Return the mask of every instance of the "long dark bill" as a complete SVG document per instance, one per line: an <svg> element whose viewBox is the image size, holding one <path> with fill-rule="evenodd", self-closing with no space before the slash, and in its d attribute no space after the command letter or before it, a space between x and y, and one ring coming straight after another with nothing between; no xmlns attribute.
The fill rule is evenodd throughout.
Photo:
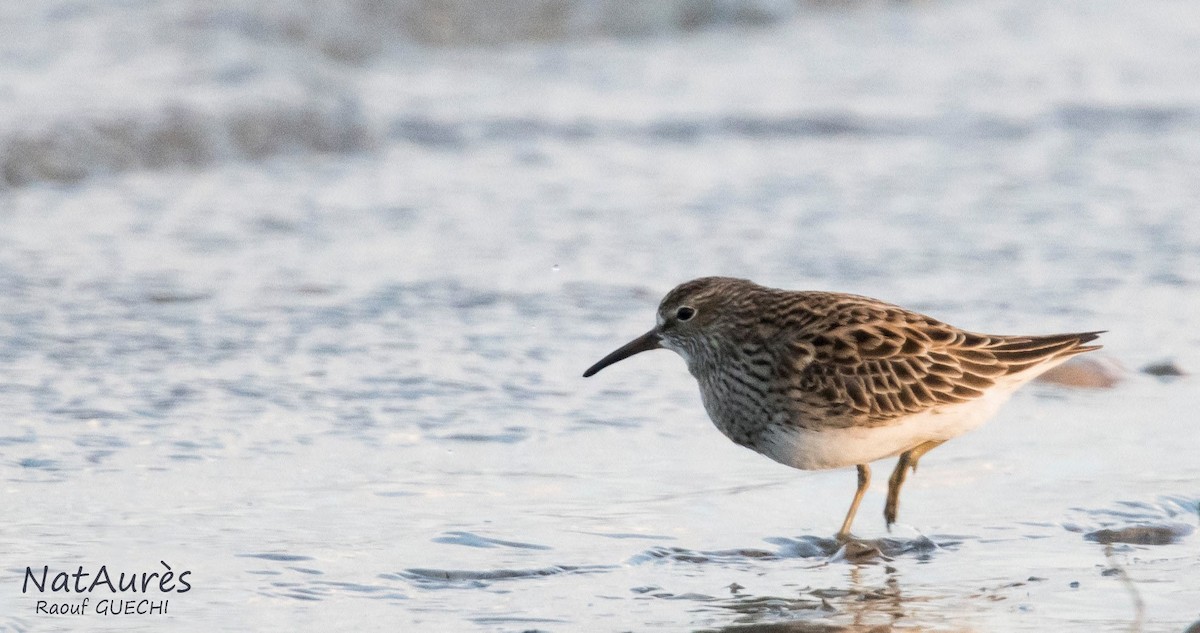
<svg viewBox="0 0 1200 633"><path fill-rule="evenodd" d="M583 377L589 377L610 365L629 357L642 352L661 348L659 336L656 330L651 330L609 354L589 368L584 372Z"/></svg>

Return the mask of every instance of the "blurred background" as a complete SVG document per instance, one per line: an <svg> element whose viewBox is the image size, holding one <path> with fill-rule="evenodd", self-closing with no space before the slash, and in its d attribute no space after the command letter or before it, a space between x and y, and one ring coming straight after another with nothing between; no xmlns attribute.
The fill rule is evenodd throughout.
<svg viewBox="0 0 1200 633"><path fill-rule="evenodd" d="M1200 6L1190 2L656 0L45 1L0 3L0 503L0 630L521 630L1020 631L1182 630L1200 617L1200 570L1194 533L1200 499L1195 371L1200 365ZM710 424L682 362L669 352L641 355L586 381L579 373L604 354L650 327L659 297L680 281L708 274L742 276L776 287L838 290L876 296L980 332L1031 333L1108 329L1095 365L1108 389L1039 384L1022 391L989 425L930 454L910 482L890 555L857 563L825 550L855 487L853 471L795 472L728 443ZM35 596L18 591L25 567L157 570L161 561L192 572L193 592L171 596L169 615L67 619L34 614ZM855 524L864 538L884 537L881 476Z"/></svg>

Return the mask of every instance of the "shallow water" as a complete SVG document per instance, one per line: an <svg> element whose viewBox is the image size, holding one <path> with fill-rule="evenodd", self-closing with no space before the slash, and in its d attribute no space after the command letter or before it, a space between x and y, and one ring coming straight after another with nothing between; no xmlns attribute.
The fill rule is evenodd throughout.
<svg viewBox="0 0 1200 633"><path fill-rule="evenodd" d="M187 2L3 9L6 30L55 34L61 47L23 36L4 43L0 210L0 475L7 518L0 527L0 630L284 630L1086 631L1181 630L1200 618L1199 492L1196 377L1156 378L1137 370L1160 360L1200 372L1200 217L1193 208L1200 197L1200 11L1187 4L1007 2L784 9L777 21L719 20L698 33L641 15L657 37L597 40L573 34L493 48L422 48L393 33L350 56L328 54L331 42L360 41L314 17L276 40L267 6L226 3L212 15ZM906 486L899 524L889 536L880 517L889 463L880 463L855 527L864 540L843 550L831 540L855 486L853 471L795 472L728 443L708 422L683 362L667 352L640 355L585 381L581 370L651 325L657 299L676 282L704 274L742 275L773 286L846 290L890 299L972 329L1007 333L1106 329L1103 356L1126 369L1113 390L1028 386L990 424L931 453ZM167 616L46 616L20 588L26 566L158 572L161 561L192 574L193 591L172 596ZM131 16L156 26L143 41L123 31Z"/></svg>

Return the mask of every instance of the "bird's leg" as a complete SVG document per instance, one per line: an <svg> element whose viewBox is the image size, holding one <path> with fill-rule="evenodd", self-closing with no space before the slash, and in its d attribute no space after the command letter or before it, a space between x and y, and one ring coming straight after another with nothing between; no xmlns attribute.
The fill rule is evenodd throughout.
<svg viewBox="0 0 1200 633"><path fill-rule="evenodd" d="M850 528L857 511L865 492L869 486L871 477L870 469L867 464L857 464L858 482L857 490L844 521L839 531L836 536L839 541L848 539L850 535Z"/></svg>
<svg viewBox="0 0 1200 633"><path fill-rule="evenodd" d="M901 454L896 466L889 479L889 485L884 515L888 529L896 522L898 510L898 499L900 490L906 479L908 470L916 471L919 459L925 454L945 442L945 440L927 441Z"/></svg>

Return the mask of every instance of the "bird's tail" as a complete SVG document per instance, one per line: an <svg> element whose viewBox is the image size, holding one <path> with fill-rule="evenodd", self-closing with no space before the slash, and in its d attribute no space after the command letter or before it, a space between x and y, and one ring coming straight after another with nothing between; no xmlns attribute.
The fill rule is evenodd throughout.
<svg viewBox="0 0 1200 633"><path fill-rule="evenodd" d="M1105 331L1088 332L1037 336L1010 336L1002 337L987 349L1008 367L1008 374L1019 373L1035 367L1045 365L1047 370L1050 366L1056 365L1075 355L1100 349L1101 345L1086 345Z"/></svg>

